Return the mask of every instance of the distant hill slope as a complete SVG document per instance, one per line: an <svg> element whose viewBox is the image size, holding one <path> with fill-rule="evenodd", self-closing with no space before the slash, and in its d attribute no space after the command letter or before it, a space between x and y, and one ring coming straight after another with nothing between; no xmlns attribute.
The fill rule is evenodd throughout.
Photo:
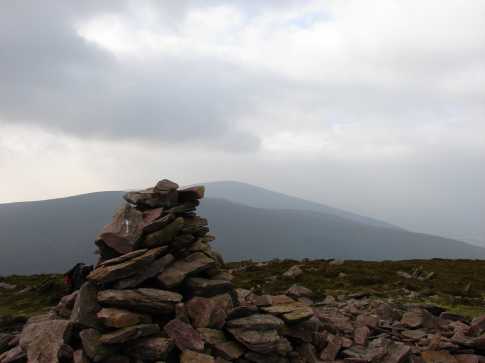
<svg viewBox="0 0 485 363"><path fill-rule="evenodd" d="M240 260L250 258L258 260L265 260L273 258L331 258L377 260L386 260L442 258L485 258L485 249L459 241L431 235L410 232L405 230L384 228L361 224L335 215L309 211L287 210L273 210L250 207L220 199L208 199L200 208L200 213L209 219L211 229L218 238L213 243L227 260Z"/></svg>
<svg viewBox="0 0 485 363"><path fill-rule="evenodd" d="M373 260L390 259L446 257L485 258L485 249L454 240L410 232L401 229L367 223L343 216L330 208L302 200L296 208L293 198L281 194L281 202L271 192L243 184L244 190L235 188L233 192L229 189L219 194L229 198L245 200L246 205L219 198L210 198L218 195L217 186L212 183L206 183L209 197L205 199L199 209L201 215L208 218L212 232L217 236L215 247L219 249L227 260L251 259L262 260L275 257L286 258L325 258L368 259ZM91 262L95 261L93 240L99 230L110 220L115 208L121 204L122 191L110 192L101 192L44 201L0 204L0 275L13 274L29 274L43 272L62 272L78 261ZM248 205L258 203L268 208L256 208ZM302 210L307 202L311 206L306 210ZM288 209L289 203L294 209Z"/></svg>
<svg viewBox="0 0 485 363"><path fill-rule="evenodd" d="M286 209L312 211L339 216L360 223L381 227L401 229L401 228L386 222L360 215L347 211L329 206L265 189L260 187L245 183L232 181L221 181L217 182L212 182L204 183L207 188L207 197L225 199L237 203L257 208L276 209Z"/></svg>
<svg viewBox="0 0 485 363"><path fill-rule="evenodd" d="M17 273L22 274L30 274L42 272L61 272L66 270L76 262L83 261L94 261L94 238L103 225L109 222L115 208L122 203L121 198L123 192L99 192L76 196L42 201L0 204L0 275Z"/></svg>

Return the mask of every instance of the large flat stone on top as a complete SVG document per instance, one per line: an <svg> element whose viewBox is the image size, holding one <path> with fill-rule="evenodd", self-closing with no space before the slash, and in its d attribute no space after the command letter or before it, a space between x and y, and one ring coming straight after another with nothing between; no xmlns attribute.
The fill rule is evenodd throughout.
<svg viewBox="0 0 485 363"><path fill-rule="evenodd" d="M167 288L173 288L181 284L187 276L199 273L216 266L216 261L201 252L196 252L182 259L176 261L165 269L158 277L159 281Z"/></svg>
<svg viewBox="0 0 485 363"><path fill-rule="evenodd" d="M140 288L141 289L127 290L108 290L100 291L97 296L99 303L104 306L123 308L136 311L145 312L157 315L170 314L174 312L175 304L182 301L182 295L174 292L156 289Z"/></svg>
<svg viewBox="0 0 485 363"><path fill-rule="evenodd" d="M126 201L140 208L147 208L170 207L177 204L178 199L178 195L177 191L173 189L169 190L162 190L155 188L149 188L144 190L138 191L133 191L126 193L123 197Z"/></svg>

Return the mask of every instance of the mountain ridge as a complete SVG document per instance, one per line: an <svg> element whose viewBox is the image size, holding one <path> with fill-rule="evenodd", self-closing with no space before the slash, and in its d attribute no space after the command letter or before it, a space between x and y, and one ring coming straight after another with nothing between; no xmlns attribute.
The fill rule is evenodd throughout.
<svg viewBox="0 0 485 363"><path fill-rule="evenodd" d="M215 244L228 261L247 259L261 260L275 258L336 258L373 260L440 257L455 258L485 258L485 249L456 240L412 232L397 228L389 228L350 219L330 212L325 207L315 210L304 210L306 203L314 203L303 200L302 204L296 204L297 209L283 207L291 205L293 198L278 200L279 193L272 194L274 199L261 197L273 192L267 190L251 194L257 187L253 186L242 193L240 183L233 191L234 199L244 199L250 204L266 205L272 208L254 207L214 196L226 196L233 183L222 184L229 190L217 191L219 184L206 183L208 197L202 201L200 208L201 215L208 218L211 229L217 237ZM80 261L92 263L95 259L92 247L92 241L103 226L110 221L115 209L123 203L121 191L106 191L41 201L0 204L0 275L11 274L28 274L44 272L61 272Z"/></svg>

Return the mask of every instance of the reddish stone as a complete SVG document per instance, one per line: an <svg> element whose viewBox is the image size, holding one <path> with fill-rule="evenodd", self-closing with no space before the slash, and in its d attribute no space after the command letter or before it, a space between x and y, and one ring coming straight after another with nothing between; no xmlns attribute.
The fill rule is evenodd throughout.
<svg viewBox="0 0 485 363"><path fill-rule="evenodd" d="M125 254L132 251L135 242L139 240L142 235L143 229L143 214L128 204L126 204L117 210L111 223L105 226L96 239L96 243L101 249L105 246L112 250L116 254Z"/></svg>
<svg viewBox="0 0 485 363"><path fill-rule="evenodd" d="M199 352L203 351L205 345L203 340L201 336L192 326L181 321L177 319L174 319L165 325L164 330L168 336L172 338L176 346L182 351L187 350L199 351Z"/></svg>
<svg viewBox="0 0 485 363"><path fill-rule="evenodd" d="M370 331L368 327L366 326L360 326L362 327L357 327L354 332L354 340L357 345L360 345L365 346L367 343L368 338Z"/></svg>

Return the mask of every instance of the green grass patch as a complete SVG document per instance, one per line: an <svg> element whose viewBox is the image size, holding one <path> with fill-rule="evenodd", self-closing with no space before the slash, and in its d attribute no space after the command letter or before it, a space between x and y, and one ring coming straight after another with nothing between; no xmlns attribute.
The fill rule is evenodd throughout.
<svg viewBox="0 0 485 363"><path fill-rule="evenodd" d="M380 262L360 261L346 261L342 264L332 264L327 260L300 261L290 260L276 260L263 264L246 261L227 264L228 269L233 270L235 277L234 282L237 287L248 288L254 287L255 293L265 293L276 294L285 292L288 287L295 283L303 285L315 291L315 300L323 299L327 295L350 294L360 292L364 292L376 297L385 298L392 298L397 301L408 302L433 302L444 307L453 312L472 317L485 313L485 278L485 261L477 260L454 260L432 259L427 260L385 261ZM422 281L415 278L407 279L398 275L398 270L411 274L416 269L420 269L426 274L433 272L433 278ZM299 265L305 273L295 278L287 278L282 274L294 265Z"/></svg>
<svg viewBox="0 0 485 363"><path fill-rule="evenodd" d="M0 289L0 316L29 316L44 311L58 302L60 298L67 293L61 275L51 275L13 276L0 278L0 282L5 282L16 286L15 290Z"/></svg>

